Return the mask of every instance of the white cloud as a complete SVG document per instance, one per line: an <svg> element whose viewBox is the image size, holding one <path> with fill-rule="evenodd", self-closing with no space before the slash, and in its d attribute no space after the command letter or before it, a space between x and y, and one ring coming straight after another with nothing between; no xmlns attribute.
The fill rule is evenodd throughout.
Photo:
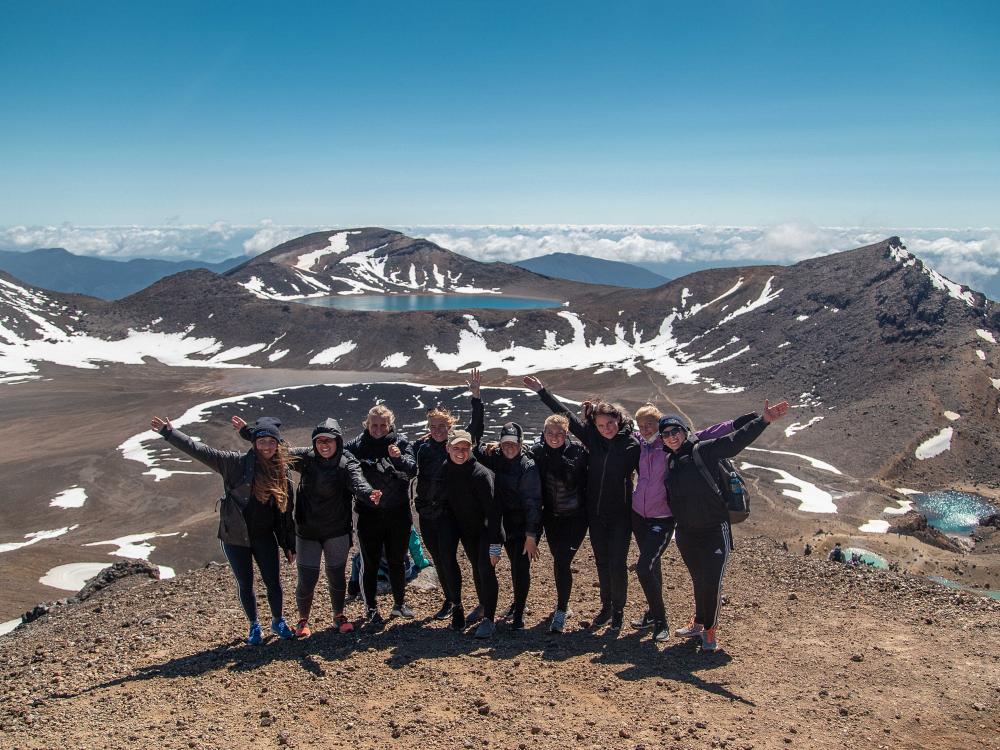
<svg viewBox="0 0 1000 750"><path fill-rule="evenodd" d="M285 242L308 233L312 230L295 227L279 226L269 220L265 220L257 231L242 243L244 253L249 257L253 257L269 250Z"/></svg>

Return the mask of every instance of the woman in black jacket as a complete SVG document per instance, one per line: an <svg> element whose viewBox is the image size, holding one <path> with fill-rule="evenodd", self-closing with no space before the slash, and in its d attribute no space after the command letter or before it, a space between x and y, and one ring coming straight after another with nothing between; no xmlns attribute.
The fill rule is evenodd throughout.
<svg viewBox="0 0 1000 750"><path fill-rule="evenodd" d="M352 544L351 534L353 525L352 507L354 499L361 496L373 503L379 503L381 493L367 484L357 460L344 450L342 434L338 421L327 419L312 430L312 446L287 449L295 461L294 469L300 473L295 512L298 579L296 593L299 619L294 631L298 637L308 637L311 633L309 618L322 562L326 570L335 626L340 633L350 632L354 627L344 613L346 594L345 567ZM243 437L248 437L246 423L235 415L231 422Z"/></svg>
<svg viewBox="0 0 1000 750"><path fill-rule="evenodd" d="M565 627L573 581L571 564L587 532L586 487L588 460L587 452L580 444L569 439L569 421L565 416L553 414L544 421L542 441L532 444L527 454L532 457L540 475L542 504L542 520L545 536L552 557L557 600L550 627L550 632L561 633Z"/></svg>
<svg viewBox="0 0 1000 750"><path fill-rule="evenodd" d="M703 651L715 651L718 647L716 632L721 594L721 586L732 545L728 508L715 489L708 484L695 460L695 449L707 469L714 474L720 459L734 457L759 437L768 424L784 416L790 407L783 401L773 406L765 400L763 414L745 423L742 427L722 437L700 441L683 419L676 415L667 415L660 418L659 429L664 448L669 454L665 481L676 526L676 545L692 579L695 603L695 618L681 634L701 637Z"/></svg>
<svg viewBox="0 0 1000 750"><path fill-rule="evenodd" d="M370 408L364 423L364 431L344 447L358 459L365 478L372 487L381 491L381 499L376 503L363 496L357 497L355 505L357 513L357 533L361 556L362 593L370 627L378 627L383 623L376 600L379 564L384 549L394 604L390 616L411 619L415 615L405 603L405 579L404 566L412 524L408 491L409 481L416 473L416 464L405 439L396 433L394 413L382 403Z"/></svg>
<svg viewBox="0 0 1000 750"><path fill-rule="evenodd" d="M627 557L631 539L631 503L634 475L639 468L640 446L633 434L632 420L620 405L600 400L594 403L585 402L582 422L553 396L547 392L538 378L527 376L522 382L537 394L553 412L567 416L570 430L585 446L589 454L587 484L587 514L591 541L597 569L602 607L592 620L594 628L609 623L612 631L621 630L628 587Z"/></svg>
<svg viewBox="0 0 1000 750"><path fill-rule="evenodd" d="M281 638L293 638L294 634L282 616L283 594L280 582L278 548L282 548L289 563L295 560L295 537L292 494L288 471L293 461L281 440L279 421L262 417L248 433L253 445L246 453L218 450L196 441L173 427L169 420L154 416L150 424L167 442L221 475L224 483L225 494L221 501L218 536L237 582L240 601L250 625L247 642L252 645L261 644L263 637L259 623L253 581L253 563L255 559L266 588L268 602L272 615L271 630Z"/></svg>

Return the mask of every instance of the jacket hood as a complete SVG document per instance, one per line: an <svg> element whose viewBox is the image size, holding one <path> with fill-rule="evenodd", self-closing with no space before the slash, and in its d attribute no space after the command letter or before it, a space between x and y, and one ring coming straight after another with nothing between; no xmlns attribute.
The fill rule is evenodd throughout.
<svg viewBox="0 0 1000 750"><path fill-rule="evenodd" d="M317 437L324 436L332 437L336 439L338 443L337 453L341 451L343 444L342 432L339 424L336 419L328 418L314 428L312 434L313 447L315 448L315 441Z"/></svg>

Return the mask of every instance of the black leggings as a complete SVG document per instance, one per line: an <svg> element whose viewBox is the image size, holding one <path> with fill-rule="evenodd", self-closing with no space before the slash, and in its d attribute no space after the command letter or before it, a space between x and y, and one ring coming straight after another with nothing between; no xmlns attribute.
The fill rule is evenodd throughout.
<svg viewBox="0 0 1000 750"><path fill-rule="evenodd" d="M342 615L344 608L346 591L345 572L347 559L351 546L351 535L347 533L339 536L318 540L309 540L296 536L298 580L296 590L296 598L299 616L303 620L309 620L316 585L319 579L321 562L325 565L332 608L334 615Z"/></svg>
<svg viewBox="0 0 1000 750"><path fill-rule="evenodd" d="M255 559L266 588L268 603L273 619L280 619L282 615L282 607L283 593L280 580L278 546L273 533L263 537L251 539L251 547L238 546L222 542L222 549L230 565L238 586L239 599L249 622L254 623L258 621L257 605L254 589L253 562Z"/></svg>
<svg viewBox="0 0 1000 750"><path fill-rule="evenodd" d="M530 569L531 561L524 552L525 536L521 535L507 539L504 544L509 560L513 590L515 614L523 615L530 587Z"/></svg>
<svg viewBox="0 0 1000 750"><path fill-rule="evenodd" d="M623 610L626 604L628 585L627 559L631 540L631 526L629 516L623 512L620 516L609 519L599 517L590 519L589 532L597 569L602 608L609 607L617 611Z"/></svg>
<svg viewBox="0 0 1000 750"><path fill-rule="evenodd" d="M362 581L362 592L366 607L371 609L376 607L377 581L380 562L384 550L395 607L404 604L405 590L404 562L408 546L412 518L408 506L394 511L358 514L357 533L362 561L361 575Z"/></svg>
<svg viewBox="0 0 1000 750"><path fill-rule="evenodd" d="M692 579L695 603L695 623L701 624L707 629L716 627L721 600L721 587L731 548L731 532L728 524L722 524L712 529L694 531L686 529L677 531L676 540L677 547Z"/></svg>
<svg viewBox="0 0 1000 750"><path fill-rule="evenodd" d="M446 529L447 519L442 517L430 519L418 513L420 536L433 564L446 599L450 601L450 591L445 579L447 574L441 549L442 535Z"/></svg>
<svg viewBox="0 0 1000 750"><path fill-rule="evenodd" d="M458 545L462 546L472 567L474 583L479 603L483 608L485 617L491 620L495 618L498 596L498 582L495 569L490 560L489 553L489 543L486 529L460 529L455 521L451 521L444 528L441 538L443 569L449 600L458 606L462 606L462 575L457 559Z"/></svg>
<svg viewBox="0 0 1000 750"><path fill-rule="evenodd" d="M588 525L586 515L582 512L575 515L565 516L546 516L544 523L545 536L553 559L553 568L557 597L556 609L564 612L568 611L569 603L573 580L571 568L571 564L586 534Z"/></svg>
<svg viewBox="0 0 1000 750"><path fill-rule="evenodd" d="M655 620L665 623L667 618L662 589L662 571L661 558L669 543L673 534L675 522L672 517L658 518L647 518L632 512L632 528L639 550L639 556L636 566L636 573L646 598L650 613Z"/></svg>

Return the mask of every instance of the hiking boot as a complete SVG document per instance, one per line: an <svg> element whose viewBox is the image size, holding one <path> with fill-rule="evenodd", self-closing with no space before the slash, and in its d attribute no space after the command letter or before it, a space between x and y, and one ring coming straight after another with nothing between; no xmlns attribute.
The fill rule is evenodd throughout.
<svg viewBox="0 0 1000 750"><path fill-rule="evenodd" d="M646 629L654 626L656 620L648 609L641 618L632 620L631 624L634 629Z"/></svg>
<svg viewBox="0 0 1000 750"><path fill-rule="evenodd" d="M719 648L719 645L716 636L716 629L715 627L704 630L701 634L701 647L703 651L714 652Z"/></svg>
<svg viewBox="0 0 1000 750"><path fill-rule="evenodd" d="M306 619L300 619L297 623L294 629L294 633L297 638L307 638L311 636L311 630Z"/></svg>
<svg viewBox="0 0 1000 750"><path fill-rule="evenodd" d="M467 627L472 625L483 619L484 610L482 605L480 604L473 609L465 619L465 624Z"/></svg>
<svg viewBox="0 0 1000 750"><path fill-rule="evenodd" d="M610 621L612 617L612 609L610 605L602 605L601 610L592 618L592 627L595 628L601 627Z"/></svg>
<svg viewBox="0 0 1000 750"><path fill-rule="evenodd" d="M414 618L414 613L405 603L394 606L394 607L391 611L390 616L395 618L412 619Z"/></svg>
<svg viewBox="0 0 1000 750"><path fill-rule="evenodd" d="M557 609L553 615L549 630L553 633L560 633L564 632L565 624L567 615L566 611Z"/></svg>
<svg viewBox="0 0 1000 750"><path fill-rule="evenodd" d="M686 626L679 628L675 631L675 635L679 637L686 638L699 637L705 628L701 623L697 623L692 619Z"/></svg>
<svg viewBox="0 0 1000 750"><path fill-rule="evenodd" d="M291 639L295 638L295 634L289 627L283 617L276 620L272 620L270 628L273 633L284 639Z"/></svg>
<svg viewBox="0 0 1000 750"><path fill-rule="evenodd" d="M624 614L623 610L614 610L612 614L609 626L610 630L616 631L620 630L623 624Z"/></svg>
<svg viewBox="0 0 1000 750"><path fill-rule="evenodd" d="M652 627L653 632L652 635L652 639L656 642L665 642L669 640L670 633L667 622L662 620L657 620Z"/></svg>
<svg viewBox="0 0 1000 750"><path fill-rule="evenodd" d="M367 630L379 630L384 626L385 622L383 618L377 609L373 608L368 610L363 627Z"/></svg>
<svg viewBox="0 0 1000 750"><path fill-rule="evenodd" d="M434 620L439 620L439 621L448 619L452 612L454 605L446 599L437 613L432 616Z"/></svg>
<svg viewBox="0 0 1000 750"><path fill-rule="evenodd" d="M491 638L495 634L496 626L492 620L484 617L481 620L475 632L474 637L478 639L486 639Z"/></svg>
<svg viewBox="0 0 1000 750"><path fill-rule="evenodd" d="M261 645L263 638L260 624L255 622L250 627L247 642L250 645Z"/></svg>
<svg viewBox="0 0 1000 750"><path fill-rule="evenodd" d="M451 610L451 629L460 632L464 630L466 621L463 607L458 605L454 605Z"/></svg>
<svg viewBox="0 0 1000 750"><path fill-rule="evenodd" d="M504 613L498 620L503 621L509 620L515 617L516 613L516 605L512 603L507 609Z"/></svg>
<svg viewBox="0 0 1000 750"><path fill-rule="evenodd" d="M334 615L333 623L338 633L343 634L353 632L354 628L354 625L344 614Z"/></svg>

